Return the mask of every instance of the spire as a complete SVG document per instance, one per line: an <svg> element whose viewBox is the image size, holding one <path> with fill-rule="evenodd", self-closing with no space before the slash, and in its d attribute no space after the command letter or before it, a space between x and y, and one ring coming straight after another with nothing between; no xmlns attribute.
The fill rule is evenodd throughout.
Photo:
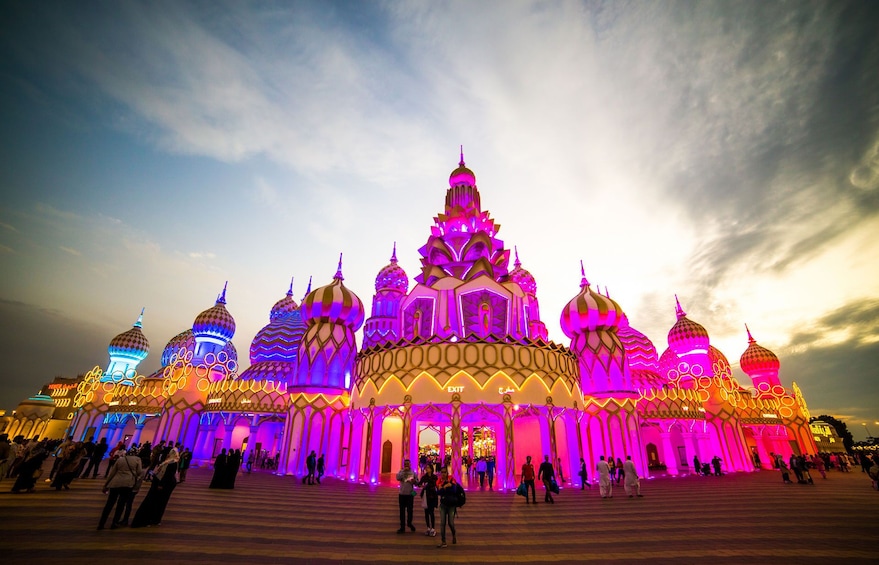
<svg viewBox="0 0 879 565"><path fill-rule="evenodd" d="M286 294L288 297L292 297L293 291L293 286L294 278L296 277L291 277L290 285L288 290Z"/></svg>
<svg viewBox="0 0 879 565"><path fill-rule="evenodd" d="M143 319L145 308L142 308L141 312L138 318L133 327L142 328Z"/></svg>
<svg viewBox="0 0 879 565"><path fill-rule="evenodd" d="M392 264L397 262L396 251L396 242L394 242L393 246L393 250L392 255L390 260Z"/></svg>
<svg viewBox="0 0 879 565"><path fill-rule="evenodd" d="M220 296L219 295L216 302L219 304L226 304L226 294L228 283L228 281L226 281L222 292Z"/></svg>
<svg viewBox="0 0 879 565"><path fill-rule="evenodd" d="M679 302L677 294L675 294L676 308L676 314L678 319L680 319L686 316L686 312L684 312Z"/></svg>
<svg viewBox="0 0 879 565"><path fill-rule="evenodd" d="M344 278L342 274L342 253L340 253L340 254L337 271L333 278L335 279L333 280L340 280L340 281L344 280Z"/></svg>
<svg viewBox="0 0 879 565"><path fill-rule="evenodd" d="M608 298L610 298L608 287L605 284L605 296Z"/></svg>
<svg viewBox="0 0 879 565"><path fill-rule="evenodd" d="M586 277L584 265L582 260L580 260L581 270L581 276L582 276L580 284L581 288L586 287L588 287L590 283L589 282Z"/></svg>
<svg viewBox="0 0 879 565"><path fill-rule="evenodd" d="M517 248L517 246L514 246L515 259L514 263L514 267L518 267L517 268L521 267L521 263L519 259Z"/></svg>
<svg viewBox="0 0 879 565"><path fill-rule="evenodd" d="M302 299L303 302L307 296L311 293L312 289L312 276L309 276L309 280L307 288L304 295Z"/></svg>
<svg viewBox="0 0 879 565"><path fill-rule="evenodd" d="M463 152L463 145L461 145L460 148L460 158L459 165L460 167L464 167L465 166L465 162Z"/></svg>
<svg viewBox="0 0 879 565"><path fill-rule="evenodd" d="M751 343L755 343L756 341L752 336L752 334L751 334L747 324L745 324L746 331L747 333L749 345Z"/></svg>

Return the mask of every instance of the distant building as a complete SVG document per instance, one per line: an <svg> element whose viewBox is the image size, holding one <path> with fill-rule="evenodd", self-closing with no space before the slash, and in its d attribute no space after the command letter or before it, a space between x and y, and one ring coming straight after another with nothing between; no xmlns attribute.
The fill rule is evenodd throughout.
<svg viewBox="0 0 879 565"><path fill-rule="evenodd" d="M846 451L843 441L837 433L835 428L826 422L820 420L816 420L810 423L810 428L814 438L818 452L836 452L838 453Z"/></svg>

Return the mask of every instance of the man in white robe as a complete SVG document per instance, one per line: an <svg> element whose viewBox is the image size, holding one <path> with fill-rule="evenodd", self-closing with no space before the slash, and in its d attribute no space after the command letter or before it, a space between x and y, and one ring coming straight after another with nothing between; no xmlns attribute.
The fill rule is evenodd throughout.
<svg viewBox="0 0 879 565"><path fill-rule="evenodd" d="M599 493L602 498L612 498L612 482L610 478L610 470L604 456L600 456L599 462L597 466L597 470L599 475Z"/></svg>
<svg viewBox="0 0 879 565"><path fill-rule="evenodd" d="M635 494L638 498L643 496L640 492L640 481L636 471L635 466L630 456L627 456L627 460L624 462L623 467L625 476L624 483L626 493L631 499Z"/></svg>

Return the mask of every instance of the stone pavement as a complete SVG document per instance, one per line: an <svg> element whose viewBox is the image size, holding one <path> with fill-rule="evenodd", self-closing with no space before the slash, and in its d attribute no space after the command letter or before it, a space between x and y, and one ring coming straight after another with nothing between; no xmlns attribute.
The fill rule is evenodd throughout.
<svg viewBox="0 0 879 565"><path fill-rule="evenodd" d="M3 563L97 564L102 563L350 563L652 563L697 564L782 563L876 563L879 552L879 496L862 472L832 473L814 485L783 485L777 472L766 471L714 477L660 478L642 481L644 498L627 499L620 484L613 499L601 500L596 490L563 489L554 505L544 504L538 488L538 505L529 505L511 493L469 491L467 505L461 509L457 520L459 544L437 550L438 538L426 538L422 512L416 500L416 533L397 534L397 489L347 483L325 478L323 485L305 486L294 478L261 473L240 476L234 491L209 490L210 470L192 469L188 480L175 489L161 527L95 531L104 498L101 480L76 480L69 491L56 492L40 481L34 494L10 495L11 481L0 481L0 555ZM147 488L135 500L135 511Z"/></svg>

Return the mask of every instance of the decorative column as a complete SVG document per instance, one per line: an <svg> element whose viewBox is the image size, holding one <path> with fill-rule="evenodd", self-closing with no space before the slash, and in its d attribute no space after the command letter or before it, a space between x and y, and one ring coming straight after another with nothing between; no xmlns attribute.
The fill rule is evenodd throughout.
<svg viewBox="0 0 879 565"><path fill-rule="evenodd" d="M374 438L373 440L375 413L375 399L371 397L369 408L364 412L364 417L366 421L366 425L365 446L363 450L364 463L362 475L365 481L372 482L373 478L371 475L371 461L373 450Z"/></svg>
<svg viewBox="0 0 879 565"><path fill-rule="evenodd" d="M369 477L370 483L377 483L381 474L382 452L383 444L382 440L383 434L383 423L386 415L383 411L376 413L373 419L372 444L371 445L370 466L368 471Z"/></svg>
<svg viewBox="0 0 879 565"><path fill-rule="evenodd" d="M457 476L460 482L460 475L462 463L461 454L462 442L461 431L461 414L460 410L461 402L460 395L456 393L452 396L451 408L452 406L451 423L451 445L452 449L451 466L451 470L452 476Z"/></svg>
<svg viewBox="0 0 879 565"><path fill-rule="evenodd" d="M515 462L513 426L513 405L510 395L506 394L503 397L503 405L504 409L503 420L503 440L505 448L505 460L498 462L498 478L502 489L512 489L516 483L515 471L516 467Z"/></svg>
<svg viewBox="0 0 879 565"><path fill-rule="evenodd" d="M402 417L401 459L400 463L402 468L403 459L412 459L411 452L411 439L412 417L411 409L412 403L412 399L410 395L405 395L402 407L403 412ZM412 460L413 468L417 468L417 460Z"/></svg>
<svg viewBox="0 0 879 565"><path fill-rule="evenodd" d="M232 436L234 429L234 423L224 423L224 427L225 433L224 435L223 446L228 452L232 447Z"/></svg>
<svg viewBox="0 0 879 565"><path fill-rule="evenodd" d="M663 457L666 468L667 474L672 475L678 475L679 473L677 463L677 454L673 449L671 442L671 432L661 431L660 436L662 441L663 451Z"/></svg>
<svg viewBox="0 0 879 565"><path fill-rule="evenodd" d="M138 422L138 420L135 420L135 430L133 435L131 439L131 444L139 444L142 433L145 426L145 422Z"/></svg>
<svg viewBox="0 0 879 565"><path fill-rule="evenodd" d="M689 432L683 432L682 435L685 445L685 449L687 456L687 465L691 466L694 458L697 454L693 440L693 433ZM698 470L691 468L691 473L698 473ZM700 458L700 462L703 462L701 456Z"/></svg>

